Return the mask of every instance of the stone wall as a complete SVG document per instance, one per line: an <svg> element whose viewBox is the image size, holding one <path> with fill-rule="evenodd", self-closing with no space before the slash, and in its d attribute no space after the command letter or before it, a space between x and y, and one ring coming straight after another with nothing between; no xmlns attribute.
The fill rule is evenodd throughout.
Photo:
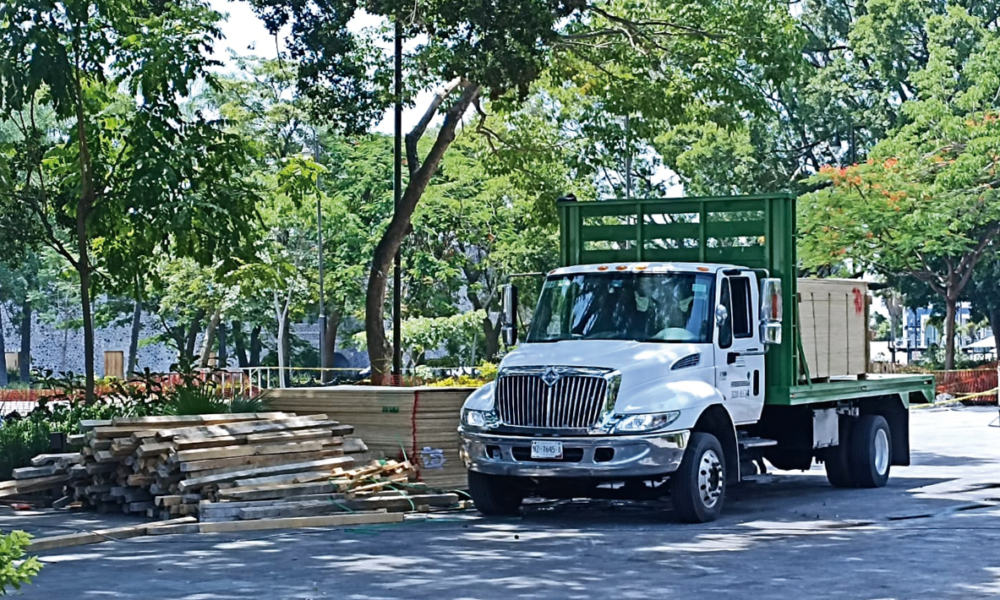
<svg viewBox="0 0 1000 600"><path fill-rule="evenodd" d="M55 323L43 321L36 316L32 325L32 367L36 369L50 369L58 373L72 372L84 373L83 329L64 328ZM153 317L145 315L141 332L137 363L140 370L148 367L153 372L168 372L176 359L176 352L167 344L150 341L162 330L152 325ZM105 376L105 352L122 352L126 362L128 358L130 327L105 327L95 330L95 349L94 358L97 377ZM20 348L19 324L12 324L6 310L1 306L6 353L17 353ZM338 366L362 368L368 365L366 354L338 346ZM318 327L314 324L298 324L293 327L295 334L307 343L318 346ZM237 367L231 336L228 341L230 357L228 367ZM200 348L203 340L199 339L196 347ZM266 345L269 341L273 346L273 340L265 340Z"/></svg>

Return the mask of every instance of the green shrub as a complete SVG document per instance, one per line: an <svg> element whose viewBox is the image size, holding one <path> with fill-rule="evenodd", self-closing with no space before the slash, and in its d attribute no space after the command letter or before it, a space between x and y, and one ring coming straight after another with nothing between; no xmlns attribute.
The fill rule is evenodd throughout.
<svg viewBox="0 0 1000 600"><path fill-rule="evenodd" d="M25 551L32 537L23 531L14 531L7 535L0 535L0 596L8 595L10 587L18 591L23 584L29 584L32 578L38 574L42 566L34 556L24 559Z"/></svg>
<svg viewBox="0 0 1000 600"><path fill-rule="evenodd" d="M47 451L50 446L50 429L47 423L28 419L10 420L0 423L0 480L10 479L12 469L21 467L29 466L31 458Z"/></svg>
<svg viewBox="0 0 1000 600"><path fill-rule="evenodd" d="M182 416L188 415L265 412L268 408L268 402L263 398L259 397L253 398L240 395L228 397L220 387L211 384L197 383L187 383L179 385L169 392L163 408L165 414Z"/></svg>

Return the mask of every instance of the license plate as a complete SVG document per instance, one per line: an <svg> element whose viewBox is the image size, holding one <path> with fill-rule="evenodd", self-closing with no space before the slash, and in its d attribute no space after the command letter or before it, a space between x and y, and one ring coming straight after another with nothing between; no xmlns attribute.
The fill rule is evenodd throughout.
<svg viewBox="0 0 1000 600"><path fill-rule="evenodd" d="M532 440L531 458L536 459L563 459L563 445L561 441L554 441Z"/></svg>

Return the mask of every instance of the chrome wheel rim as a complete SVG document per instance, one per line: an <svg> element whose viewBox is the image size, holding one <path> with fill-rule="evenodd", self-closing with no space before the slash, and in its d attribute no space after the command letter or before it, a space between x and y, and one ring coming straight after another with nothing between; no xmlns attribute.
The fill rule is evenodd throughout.
<svg viewBox="0 0 1000 600"><path fill-rule="evenodd" d="M875 467L878 474L883 475L887 472L890 458L890 450L888 437L885 430L880 428L876 433L874 443L874 449Z"/></svg>
<svg viewBox="0 0 1000 600"><path fill-rule="evenodd" d="M718 503L722 495L724 486L724 475L722 462L714 451L710 449L704 452L699 462L698 483L699 498L706 508L712 508Z"/></svg>

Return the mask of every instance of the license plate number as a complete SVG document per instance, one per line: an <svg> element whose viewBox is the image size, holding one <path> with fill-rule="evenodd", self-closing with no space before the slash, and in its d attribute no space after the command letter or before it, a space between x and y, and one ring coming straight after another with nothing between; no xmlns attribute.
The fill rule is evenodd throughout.
<svg viewBox="0 0 1000 600"><path fill-rule="evenodd" d="M531 458L536 459L559 459L563 458L563 444L559 441L548 441L532 440Z"/></svg>

